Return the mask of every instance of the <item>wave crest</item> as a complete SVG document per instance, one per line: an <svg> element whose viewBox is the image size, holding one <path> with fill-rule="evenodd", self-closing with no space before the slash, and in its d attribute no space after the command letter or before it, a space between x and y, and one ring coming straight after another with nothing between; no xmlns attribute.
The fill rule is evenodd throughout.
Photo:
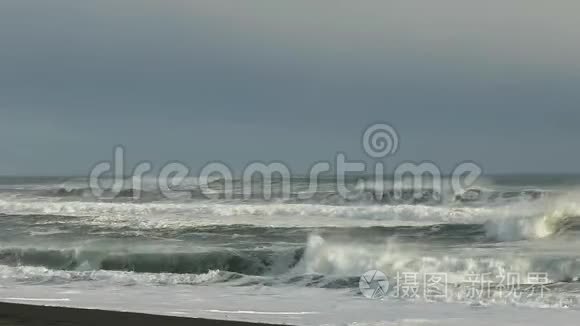
<svg viewBox="0 0 580 326"><path fill-rule="evenodd" d="M427 254L419 248L408 245L402 245L392 240L379 244L371 244L353 241L349 242L335 242L325 239L318 235L311 235L304 254L304 259L299 266L305 273L311 273L329 275L359 276L369 270L380 270L393 277L402 272L410 272L422 275L429 273L446 273L449 282L456 283L463 283L467 274L488 274L495 278L510 273L518 274L524 281L528 273L535 273L540 272L547 273L552 280L562 281L575 280L580 276L580 263L575 258L544 256L521 255L517 256L509 255L503 256L499 254L492 256L482 254L456 253L449 249L443 252L432 251Z"/></svg>

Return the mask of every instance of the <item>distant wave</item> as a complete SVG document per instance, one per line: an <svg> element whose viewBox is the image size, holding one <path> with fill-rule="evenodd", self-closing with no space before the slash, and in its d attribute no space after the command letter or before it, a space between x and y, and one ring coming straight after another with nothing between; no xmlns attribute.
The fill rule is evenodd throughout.
<svg viewBox="0 0 580 326"><path fill-rule="evenodd" d="M111 190L105 190L99 197L95 197L95 193L89 188L65 188L61 187L56 189L44 190L35 193L40 196L60 198L92 200L98 201L99 200L106 200L131 201L146 202L158 200L162 200L163 198L162 194L158 192L128 188L130 189L123 189L118 192L114 192Z"/></svg>
<svg viewBox="0 0 580 326"><path fill-rule="evenodd" d="M368 225L367 221L373 223L413 224L420 223L427 224L457 222L461 221L468 222L479 216L484 216L490 213L487 209L469 207L458 210L437 206L407 205L363 205L339 206L315 204L256 203L219 203L207 202L189 203L159 202L147 203L60 201L51 201L32 199L28 200L0 200L0 213L11 215L51 215L84 217L83 223L123 227L128 226L147 228L173 227L178 228L208 224L246 224L280 226L328 226L349 224L355 226Z"/></svg>
<svg viewBox="0 0 580 326"><path fill-rule="evenodd" d="M437 191L432 189L403 189L399 190L389 189L379 191L366 187L362 189L355 189L344 195L333 190L322 190L315 193L301 192L294 192L284 197L280 191L273 191L268 198L260 190L255 190L250 194L242 193L240 188L226 195L223 191L202 192L198 189L182 189L174 190L171 199L184 202L205 200L218 201L230 200L248 202L307 203L329 205L346 205L369 204L394 205L452 205L483 206L493 204L504 204L522 201L534 201L554 194L540 190L517 190L503 191L478 188L473 188L458 194ZM37 191L36 194L40 196L59 198L91 200L99 201L108 200L135 202L147 202L162 201L167 199L160 191L151 189L139 189L127 188L117 192L106 190L97 198L90 188L70 188L60 187L55 189Z"/></svg>
<svg viewBox="0 0 580 326"><path fill-rule="evenodd" d="M517 218L498 218L488 221L484 224L486 231L487 237L501 241L514 241L528 239L535 239L544 238L570 230L576 230L580 229L580 217L579 212L567 213L560 211L555 211L546 215L537 217Z"/></svg>

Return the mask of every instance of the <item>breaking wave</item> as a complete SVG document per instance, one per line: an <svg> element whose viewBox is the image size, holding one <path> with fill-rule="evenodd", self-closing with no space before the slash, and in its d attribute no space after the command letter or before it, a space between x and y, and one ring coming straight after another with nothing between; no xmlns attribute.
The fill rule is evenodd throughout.
<svg viewBox="0 0 580 326"><path fill-rule="evenodd" d="M32 248L6 248L0 250L0 264L11 266L36 266L56 270L79 271L96 271L101 270L146 273L197 274L207 273L212 270L221 270L248 275L262 275L272 273L286 272L295 266L302 256L302 249L290 250L283 252L277 252L265 250L239 251L225 250L194 253L164 253L156 252L130 253L68 249L55 250Z"/></svg>
<svg viewBox="0 0 580 326"><path fill-rule="evenodd" d="M26 283L60 283L90 281L103 282L128 286L137 284L164 285L178 285L183 284L190 285L201 284L211 282L218 282L227 281L232 275L215 270L211 270L206 273L200 274L182 274L160 273L140 273L120 271L95 270L91 271L75 271L52 269L41 266L18 266L0 265L0 278L5 280L10 279L14 281Z"/></svg>
<svg viewBox="0 0 580 326"><path fill-rule="evenodd" d="M514 273L520 275L523 281L528 273L540 272L547 273L553 281L578 281L580 274L580 261L574 258L562 257L547 257L527 255L513 256L504 256L499 253L494 256L479 254L475 251L469 255L446 252L434 252L426 254L418 248L391 241L380 244L366 244L354 241L347 243L327 240L317 235L312 235L308 241L303 260L300 265L306 273L313 273L327 275L343 275L347 276L360 275L369 270L380 270L394 277L399 272L411 272L420 274L435 273L446 273L449 282L462 283L466 274L488 274L492 276L499 276Z"/></svg>

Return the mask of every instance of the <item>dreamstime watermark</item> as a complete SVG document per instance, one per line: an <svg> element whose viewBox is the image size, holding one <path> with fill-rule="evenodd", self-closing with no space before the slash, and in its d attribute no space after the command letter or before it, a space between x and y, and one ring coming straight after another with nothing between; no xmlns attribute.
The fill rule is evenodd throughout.
<svg viewBox="0 0 580 326"><path fill-rule="evenodd" d="M396 166L387 173L386 159L398 151L400 143L399 135L391 125L384 123L372 124L362 133L362 146L364 151L373 162L357 161L349 161L345 153L338 152L333 162L316 162L309 170L307 176L308 189L297 194L292 191L292 175L288 166L282 162L252 162L243 169L238 179L234 179L235 171L223 162L211 162L203 167L196 176L184 163L172 162L161 167L155 177L157 190L166 198L183 197L182 185L191 177L197 178L196 190L208 199L213 199L218 195L226 199L231 199L238 195L245 199L255 197L257 193L265 200L273 199L273 180L275 180L279 199L290 199L293 195L300 199L311 199L320 187L319 181L322 175L332 173L335 177L334 181L337 194L343 198L351 198L365 190L361 185L368 184L368 180L362 178L353 184L346 181L351 175L372 175L371 183L372 193L375 199L382 200L386 197L393 201L401 201L428 198L435 201L441 200L441 195L444 189L449 189L454 193L462 193L476 182L484 171L474 162L461 162L446 177L434 162L405 162ZM93 195L97 197L118 195L124 191L136 200L142 196L142 186L144 177L153 173L153 165L149 162L138 163L127 176L126 151L124 147L118 146L114 148L112 161L105 161L95 165L89 174L89 187ZM218 194L213 186L217 179L223 185ZM126 182L128 178L132 183L130 191L126 192ZM236 180L241 184L241 189L234 190Z"/></svg>

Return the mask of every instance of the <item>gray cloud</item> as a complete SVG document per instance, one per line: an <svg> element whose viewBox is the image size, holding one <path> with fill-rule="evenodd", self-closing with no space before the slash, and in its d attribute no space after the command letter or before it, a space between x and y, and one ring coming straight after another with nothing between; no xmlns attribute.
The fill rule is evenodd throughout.
<svg viewBox="0 0 580 326"><path fill-rule="evenodd" d="M55 174L82 173L97 160L108 159L113 145L126 144L136 160L149 159L159 162L179 159L196 166L217 158L239 166L252 159L285 160L301 169L340 150L350 153L353 158L363 157L358 142L362 128L375 121L390 121L400 130L403 145L397 160L433 160L449 167L461 160L479 160L490 172L519 171L577 172L580 155L573 151L578 135L580 94L580 22L576 15L580 6L574 1L392 1L211 1L101 1L97 2L3 0L0 6L0 146L4 158L0 174Z"/></svg>

